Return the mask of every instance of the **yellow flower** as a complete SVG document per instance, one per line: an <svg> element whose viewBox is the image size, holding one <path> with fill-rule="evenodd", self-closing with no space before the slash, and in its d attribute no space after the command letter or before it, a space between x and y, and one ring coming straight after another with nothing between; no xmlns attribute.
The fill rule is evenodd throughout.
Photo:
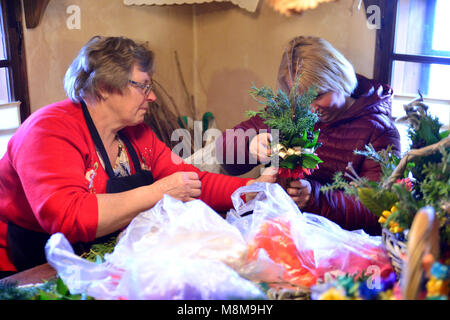
<svg viewBox="0 0 450 320"><path fill-rule="evenodd" d="M388 218L391 214L393 212L385 210L382 212L382 215L384 218Z"/></svg>
<svg viewBox="0 0 450 320"><path fill-rule="evenodd" d="M393 227L389 230L393 233L398 233L403 231L403 228L402 228L398 226L395 226Z"/></svg>
<svg viewBox="0 0 450 320"><path fill-rule="evenodd" d="M384 224L386 222L386 218L382 216L381 216L378 221L380 224Z"/></svg>
<svg viewBox="0 0 450 320"><path fill-rule="evenodd" d="M380 299L383 300L396 300L394 295L393 294L393 290L391 289L389 290L388 290L384 292L380 292Z"/></svg>
<svg viewBox="0 0 450 320"><path fill-rule="evenodd" d="M390 211L391 211L392 214L394 212L397 211L397 209L395 205L393 206L392 206Z"/></svg>
<svg viewBox="0 0 450 320"><path fill-rule="evenodd" d="M449 292L449 280L446 280L438 279L433 276L431 276L426 285L427 291L427 297L440 296L438 295L444 296L448 296Z"/></svg>
<svg viewBox="0 0 450 320"><path fill-rule="evenodd" d="M323 293L319 298L319 300L348 300L346 296L343 295L341 291L335 288L330 288L330 289Z"/></svg>
<svg viewBox="0 0 450 320"><path fill-rule="evenodd" d="M389 224L389 227L393 228L394 227L398 226L398 223L391 220Z"/></svg>

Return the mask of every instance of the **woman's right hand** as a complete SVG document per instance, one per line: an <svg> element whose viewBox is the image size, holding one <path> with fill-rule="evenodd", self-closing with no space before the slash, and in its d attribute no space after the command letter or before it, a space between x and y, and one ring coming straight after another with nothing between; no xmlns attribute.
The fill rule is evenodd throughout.
<svg viewBox="0 0 450 320"><path fill-rule="evenodd" d="M269 161L270 160L271 152L270 143L272 140L272 135L269 133L261 133L257 135L251 140L251 141L249 145L249 151L251 155L257 159L260 163L264 163Z"/></svg>
<svg viewBox="0 0 450 320"><path fill-rule="evenodd" d="M190 201L200 197L201 193L201 182L196 172L176 172L164 178L159 180L154 183L160 190L163 194L167 194L176 199L182 200L184 202Z"/></svg>

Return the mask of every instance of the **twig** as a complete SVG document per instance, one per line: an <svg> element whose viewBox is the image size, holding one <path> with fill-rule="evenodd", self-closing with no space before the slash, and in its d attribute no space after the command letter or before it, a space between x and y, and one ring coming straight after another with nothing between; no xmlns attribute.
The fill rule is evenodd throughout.
<svg viewBox="0 0 450 320"><path fill-rule="evenodd" d="M165 89L159 82L153 79L153 81L166 96L168 97L172 104L175 110L177 116L181 118L181 114L178 107L173 98Z"/></svg>
<svg viewBox="0 0 450 320"><path fill-rule="evenodd" d="M179 60L177 51L174 51L175 58L177 67L180 77L186 96L186 98L188 102L188 107L190 107L191 116L194 121L196 118L196 113L195 106L193 100L193 96L189 94L189 92L186 85L182 71L180 62Z"/></svg>
<svg viewBox="0 0 450 320"><path fill-rule="evenodd" d="M390 190L392 186L396 180L401 178L406 167L408 163L413 159L419 157L424 157L433 154L437 152L442 148L446 148L450 147L450 137L448 137L434 144L425 147L420 149L412 149L402 158L397 166L393 172L386 180L383 184L382 188Z"/></svg>

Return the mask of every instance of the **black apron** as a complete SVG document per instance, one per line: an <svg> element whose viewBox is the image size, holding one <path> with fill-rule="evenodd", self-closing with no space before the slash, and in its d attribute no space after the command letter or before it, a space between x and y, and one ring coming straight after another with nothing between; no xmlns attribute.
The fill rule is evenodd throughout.
<svg viewBox="0 0 450 320"><path fill-rule="evenodd" d="M117 193L126 191L143 186L152 184L154 182L152 172L142 169L136 152L127 137L122 131L117 134L124 143L133 163L136 173L132 175L123 177L116 177L113 170L106 151L96 128L89 113L85 102L81 101L84 117L94 143L102 158L105 166L105 170L109 178L106 187L106 193ZM46 263L45 250L45 246L50 236L49 234L40 232L32 231L19 226L11 222L8 222L7 235L9 257L18 271L22 271L44 263ZM85 243L80 242L73 244L74 251L78 254L88 251L93 244L106 242L113 237L118 235L121 229L111 234L101 237L91 242Z"/></svg>

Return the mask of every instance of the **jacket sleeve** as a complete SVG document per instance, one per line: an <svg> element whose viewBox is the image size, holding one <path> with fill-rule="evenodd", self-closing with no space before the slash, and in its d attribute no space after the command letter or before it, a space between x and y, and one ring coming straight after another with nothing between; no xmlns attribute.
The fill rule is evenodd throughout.
<svg viewBox="0 0 450 320"><path fill-rule="evenodd" d="M37 120L31 125L27 124L21 133L15 137L14 148L11 153L12 163L18 175L27 199L37 221L42 229L49 234L60 232L64 234L71 243L81 241L85 242L95 240L98 220L98 207L96 195L88 191L85 176L85 166L82 154L78 147L82 138L78 136L77 131L62 119L55 117L49 121Z"/></svg>
<svg viewBox="0 0 450 320"><path fill-rule="evenodd" d="M234 177L202 171L190 164L186 164L181 158L173 152L161 141L157 137L149 128L148 131L152 148L152 157L150 161L152 171L155 181L163 178L180 171L189 171L197 173L202 183L200 199L216 211L225 211L231 209L233 205L231 200L231 196L234 191L240 187L245 186L247 182L252 179Z"/></svg>
<svg viewBox="0 0 450 320"><path fill-rule="evenodd" d="M346 194L342 191L320 192L321 185L318 181L310 180L312 190L310 200L304 210L308 212L319 214L335 222L345 229L349 230L362 229L366 232L373 235L377 235L381 233L381 228L378 222L378 217L371 213L368 209L364 207L360 201ZM397 129L393 126L386 128L376 127L372 135L370 142L377 151L385 149L392 144L392 150L398 157L400 154L400 138ZM373 181L379 181L381 174L381 170L380 165L372 160L366 159L362 162L360 168L354 168L359 175Z"/></svg>
<svg viewBox="0 0 450 320"><path fill-rule="evenodd" d="M401 155L401 149L400 136L398 131L392 123L391 125L382 127L378 125L375 129L371 137L371 141L370 142L376 151L386 149L390 146L392 146L392 151L395 156L400 157ZM374 181L378 181L381 177L381 170L380 165L372 160L368 159L364 159L361 165L358 169L359 175L365 177L370 180Z"/></svg>
<svg viewBox="0 0 450 320"><path fill-rule="evenodd" d="M249 152L249 146L251 139L259 133L271 131L259 116L255 116L239 124L231 129L227 129L221 136L216 139L216 157L219 163L220 163L227 173L234 176L243 174L248 172L256 166L260 164Z"/></svg>
<svg viewBox="0 0 450 320"><path fill-rule="evenodd" d="M342 191L338 191L322 192L320 189L322 185L318 182L314 180L309 180L312 190L310 200L303 211L318 214L336 223L346 230L351 230L362 229L369 234L374 235L378 235L382 232L377 217L364 207L360 201L346 194Z"/></svg>

